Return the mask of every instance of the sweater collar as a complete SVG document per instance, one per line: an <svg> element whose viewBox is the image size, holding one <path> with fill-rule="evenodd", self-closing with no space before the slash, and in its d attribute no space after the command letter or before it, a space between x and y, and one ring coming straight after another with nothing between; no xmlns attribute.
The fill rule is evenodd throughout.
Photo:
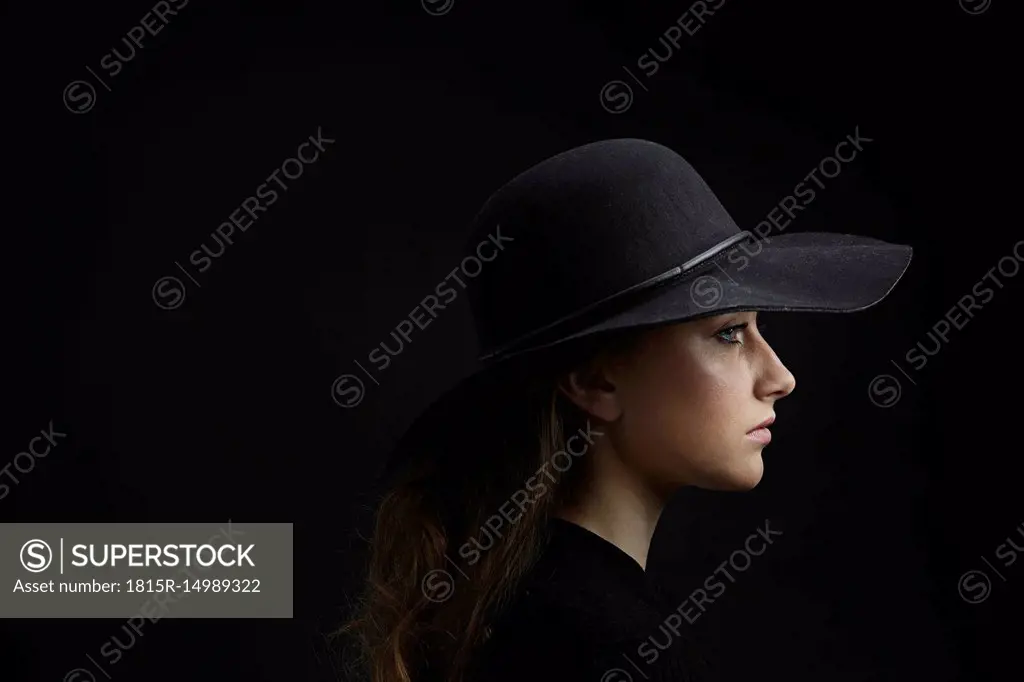
<svg viewBox="0 0 1024 682"><path fill-rule="evenodd" d="M560 565L580 569L579 578L593 577L599 580L614 578L626 585L635 587L642 590L652 587L647 571L631 556L615 544L588 529L559 517L553 517L549 520L550 542L548 548L549 555Z"/></svg>

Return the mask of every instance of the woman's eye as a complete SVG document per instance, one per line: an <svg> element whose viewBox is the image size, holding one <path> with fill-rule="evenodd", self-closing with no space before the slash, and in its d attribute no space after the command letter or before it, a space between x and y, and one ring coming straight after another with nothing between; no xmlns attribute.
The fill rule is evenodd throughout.
<svg viewBox="0 0 1024 682"><path fill-rule="evenodd" d="M736 334L746 328L749 325L746 323L742 323L740 324L734 325L717 332L717 335L723 342L731 344L742 344L742 340L735 337Z"/></svg>

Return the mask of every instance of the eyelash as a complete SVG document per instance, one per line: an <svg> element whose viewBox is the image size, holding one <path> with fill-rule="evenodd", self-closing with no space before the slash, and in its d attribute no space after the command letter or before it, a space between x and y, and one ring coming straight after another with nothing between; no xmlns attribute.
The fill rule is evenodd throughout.
<svg viewBox="0 0 1024 682"><path fill-rule="evenodd" d="M725 336L737 331L746 329L749 325L748 323L740 323L723 329L716 333L716 334L723 342L731 345L738 344L742 345L742 340L731 340ZM759 323L757 329L762 335L767 327L766 323Z"/></svg>

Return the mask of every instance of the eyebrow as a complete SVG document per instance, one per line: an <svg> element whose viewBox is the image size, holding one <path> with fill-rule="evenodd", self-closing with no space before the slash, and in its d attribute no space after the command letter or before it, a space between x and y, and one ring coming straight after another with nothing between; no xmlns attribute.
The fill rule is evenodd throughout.
<svg viewBox="0 0 1024 682"><path fill-rule="evenodd" d="M730 316L736 316L750 314L752 313L755 320L757 319L759 311L755 310L736 310L721 314L723 317Z"/></svg>

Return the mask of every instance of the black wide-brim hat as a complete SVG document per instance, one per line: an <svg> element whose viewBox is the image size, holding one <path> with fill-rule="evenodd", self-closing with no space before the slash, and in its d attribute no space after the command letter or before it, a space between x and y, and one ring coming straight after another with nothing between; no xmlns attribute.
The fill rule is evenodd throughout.
<svg viewBox="0 0 1024 682"><path fill-rule="evenodd" d="M755 234L740 229L702 178L683 157L663 145L640 139L614 139L590 143L558 154L519 174L493 194L475 217L460 266L481 350L477 367L420 414L396 446L384 475L393 474L427 434L455 428L487 381L531 354L573 340L619 330L680 322L740 310L828 312L853 312L867 309L886 297L909 266L913 248L862 236L816 232Z"/></svg>

